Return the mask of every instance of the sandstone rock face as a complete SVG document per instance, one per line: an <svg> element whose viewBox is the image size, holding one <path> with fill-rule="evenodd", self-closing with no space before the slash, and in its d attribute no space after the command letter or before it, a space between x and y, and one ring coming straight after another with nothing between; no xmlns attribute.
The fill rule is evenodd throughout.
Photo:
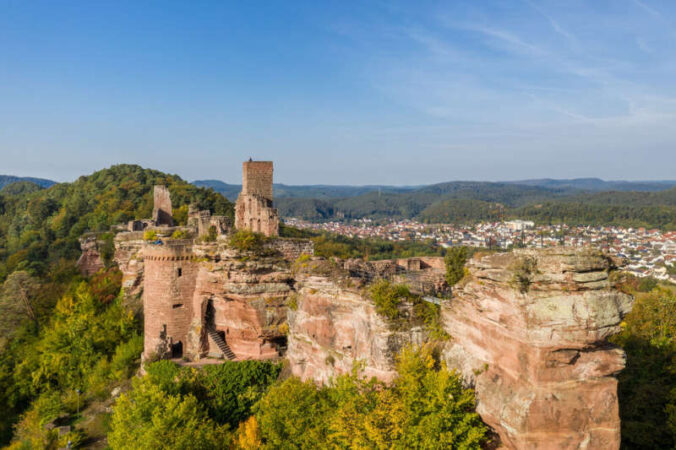
<svg viewBox="0 0 676 450"><path fill-rule="evenodd" d="M395 357L406 344L420 344L428 337L421 326L404 331L392 331L383 318L376 313L373 303L362 295L360 291L333 277L306 275L298 277L296 307L289 310L289 336L287 356L293 374L305 380L311 379L319 383L325 383L333 376L350 372L356 362L362 363L363 376L374 376L387 382L395 377Z"/></svg>
<svg viewBox="0 0 676 450"><path fill-rule="evenodd" d="M467 381L475 385L479 413L484 421L496 430L507 449L618 449L620 438L616 374L624 367L624 352L606 343L607 337L618 332L621 319L631 308L632 297L612 289L608 276L613 263L603 255L585 250L551 249L547 250L523 250L475 257L468 265L471 276L456 289L452 301L445 304L442 313L444 328L453 337L445 352L447 363L461 371Z"/></svg>
<svg viewBox="0 0 676 450"><path fill-rule="evenodd" d="M144 264L142 256L140 252L145 244L143 237L143 232L135 232L131 233L121 233L116 235L115 240L115 249L114 260L118 266L123 275L122 282L123 292L125 305L136 313L142 313L142 301Z"/></svg>
<svg viewBox="0 0 676 450"><path fill-rule="evenodd" d="M93 235L80 237L80 244L82 253L77 262L77 266L81 273L86 276L90 276L104 268L104 263L99 250L96 234L91 234Z"/></svg>
<svg viewBox="0 0 676 450"><path fill-rule="evenodd" d="M194 253L198 259L199 270L192 300L193 313L189 341L189 350L195 357L212 355L219 350L206 333L205 326L212 326L224 335L225 340L238 359L263 359L279 357L286 345L286 300L293 290L293 280L288 263L278 257L242 258L242 255L224 246L203 245L194 247Z"/></svg>

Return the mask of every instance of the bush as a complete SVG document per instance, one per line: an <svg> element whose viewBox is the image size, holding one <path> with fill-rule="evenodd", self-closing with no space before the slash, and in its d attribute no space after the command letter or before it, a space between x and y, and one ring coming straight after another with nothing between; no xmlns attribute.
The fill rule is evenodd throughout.
<svg viewBox="0 0 676 450"><path fill-rule="evenodd" d="M435 304L424 301L421 297L410 292L408 286L401 284L393 284L386 280L379 280L369 287L368 293L375 305L376 312L387 318L395 329L403 329L411 326L424 324L432 339L443 340L447 339L448 335L442 328L440 316L440 306ZM410 313L406 306L410 306Z"/></svg>
<svg viewBox="0 0 676 450"><path fill-rule="evenodd" d="M185 230L180 230L180 229L174 231L171 236L172 239L188 239L189 237L189 233Z"/></svg>
<svg viewBox="0 0 676 450"><path fill-rule="evenodd" d="M143 238L144 240L149 241L153 241L158 239L158 236L155 230L146 230L144 233Z"/></svg>
<svg viewBox="0 0 676 450"><path fill-rule="evenodd" d="M281 369L281 365L267 362L250 360L239 362L224 362L223 364L208 366L197 372L192 384L191 391L207 409L210 417L220 424L227 424L234 428L251 415L251 407L260 399L267 389L277 378Z"/></svg>
<svg viewBox="0 0 676 450"><path fill-rule="evenodd" d="M414 296L406 285L398 284L392 284L386 280L379 280L369 288L369 294L375 305L377 313L386 317L392 321L398 320L401 316L400 306L404 302L411 302L415 301L417 296Z"/></svg>
<svg viewBox="0 0 676 450"><path fill-rule="evenodd" d="M215 242L217 239L218 234L217 230L215 226L210 226L206 234L202 236L201 240L203 241L201 242Z"/></svg>
<svg viewBox="0 0 676 450"><path fill-rule="evenodd" d="M635 293L636 297L632 311L624 319L621 333L610 338L611 342L622 347L627 355L627 366L619 375L618 391L622 432L622 446L628 448L673 448L676 444L676 377L676 296L670 289L657 288L646 294Z"/></svg>
<svg viewBox="0 0 676 450"><path fill-rule="evenodd" d="M453 247L447 250L447 254L444 258L446 269L446 279L449 286L453 286L459 282L465 275L465 266L469 253L467 247Z"/></svg>
<svg viewBox="0 0 676 450"><path fill-rule="evenodd" d="M242 252L247 252L260 253L263 249L264 244L266 240L265 236L259 233L255 233L247 230L238 230L230 236L230 246Z"/></svg>

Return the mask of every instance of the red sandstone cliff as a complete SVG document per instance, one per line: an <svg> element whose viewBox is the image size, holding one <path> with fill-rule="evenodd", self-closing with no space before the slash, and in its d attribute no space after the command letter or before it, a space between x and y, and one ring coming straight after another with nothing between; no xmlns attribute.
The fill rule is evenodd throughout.
<svg viewBox="0 0 676 450"><path fill-rule="evenodd" d="M475 385L479 412L483 420L498 432L505 447L519 449L618 449L620 438L616 374L624 367L624 352L606 343L607 337L618 332L621 319L631 309L631 297L612 289L608 277L613 264L601 254L588 251L565 249L527 250L476 257L468 264L471 275L443 308L443 321L446 330L453 338L445 354L450 367L457 367Z"/></svg>
<svg viewBox="0 0 676 450"><path fill-rule="evenodd" d="M616 374L624 367L624 353L606 344L606 338L617 332L621 319L630 309L632 298L613 289L609 280L612 262L599 253L566 249L549 249L479 255L467 264L470 274L454 291L453 299L443 302L442 319L446 331L452 336L443 353L449 367L457 368L476 390L479 412L485 422L496 430L507 449L618 449L620 441ZM305 249L300 242L280 241L268 256L241 253L228 246L226 240L208 244L191 243L180 250L148 246L136 232L116 237L116 260L124 274L125 293L133 297L144 287L146 335L157 345L164 323L171 327L173 342L182 341L185 357L221 356L214 340L204 331L209 321L223 336L238 359L276 357L284 352L284 337L288 333L287 358L294 375L320 382L349 371L358 360L365 374L389 381L394 375L394 357L405 344L422 342L428 338L421 326L393 332L361 289L372 280L382 277L414 285L423 292L443 289L443 267L435 260L410 260L377 262L313 260L308 264L318 270L304 270L280 256L301 254ZM162 306L156 312L148 302Z"/></svg>
<svg viewBox="0 0 676 450"><path fill-rule="evenodd" d="M411 343L420 344L425 340L426 334L421 326L405 331L392 331L384 319L376 313L374 305L353 287L347 287L344 283L325 276L309 276L301 277L298 284L299 290L294 302L297 306L289 310L289 347L286 355L294 375L319 382L326 382L333 376L350 372L356 362L363 363L363 374L368 377L374 376L382 380L389 381L395 376L395 355L406 345Z"/></svg>

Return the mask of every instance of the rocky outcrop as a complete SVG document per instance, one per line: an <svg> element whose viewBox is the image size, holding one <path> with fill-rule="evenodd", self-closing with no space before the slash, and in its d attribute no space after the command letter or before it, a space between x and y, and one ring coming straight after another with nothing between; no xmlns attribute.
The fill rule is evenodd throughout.
<svg viewBox="0 0 676 450"><path fill-rule="evenodd" d="M81 273L86 276L90 276L94 274L105 267L104 262L99 247L98 234L93 233L82 236L79 240L82 253L77 262L77 266Z"/></svg>
<svg viewBox="0 0 676 450"><path fill-rule="evenodd" d="M421 258L368 262L360 260L324 260L320 258L312 258L295 264L296 294L289 302L291 306L288 314L289 336L287 357L293 374L302 378L324 383L336 375L348 373L359 363L362 375L388 381L395 377L395 357L407 345L421 345L428 337L428 333L422 325L413 321L403 326L395 326L377 313L372 300L368 298L365 288L376 279L388 279L396 283L407 282L417 294L441 294L447 292L442 258ZM405 309L411 305L401 305Z"/></svg>
<svg viewBox="0 0 676 450"><path fill-rule="evenodd" d="M453 299L443 307L442 317L446 331L453 337L445 353L449 366L457 368L476 389L477 409L483 420L497 431L505 447L519 449L619 449L620 435L616 374L625 366L624 352L607 344L606 338L619 331L619 323L631 307L631 297L613 289L608 279L613 263L601 254L586 250L552 249L548 250L523 250L475 257L468 265L471 274L454 293Z"/></svg>
<svg viewBox="0 0 676 450"><path fill-rule="evenodd" d="M363 365L360 369L365 377L374 376L382 380L388 381L395 377L395 358L403 346L411 343L420 344L425 340L427 335L421 326L404 331L394 331L381 316L376 313L373 303L351 283L324 276L299 276L297 295L291 301L292 307L289 311L289 336L287 357L293 374L304 379L324 383L336 375L349 373L357 362Z"/></svg>
<svg viewBox="0 0 676 450"><path fill-rule="evenodd" d="M114 260L123 275L122 284L125 305L136 313L142 313L142 307L143 277L144 268L143 259L140 252L145 244L143 237L143 232L131 232L127 233L120 233L115 236L115 249Z"/></svg>
<svg viewBox="0 0 676 450"><path fill-rule="evenodd" d="M275 256L248 257L224 245L198 245L193 248L199 267L192 303L193 315L188 348L196 349L196 356L217 355L219 349L207 334L205 327L212 327L223 334L225 340L238 359L265 359L279 357L286 347L287 317L286 301L293 290L293 278L287 261Z"/></svg>

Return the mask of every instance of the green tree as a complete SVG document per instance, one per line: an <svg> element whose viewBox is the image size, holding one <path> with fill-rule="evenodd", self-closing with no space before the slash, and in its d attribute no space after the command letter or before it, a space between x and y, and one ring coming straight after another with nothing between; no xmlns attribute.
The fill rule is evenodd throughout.
<svg viewBox="0 0 676 450"><path fill-rule="evenodd" d="M209 416L193 395L168 394L158 385L154 384L150 378L146 377L141 379L135 379L133 389L130 393L122 394L117 400L113 411L108 441L112 449L202 449L227 448L230 438L226 427L218 426Z"/></svg>
<svg viewBox="0 0 676 450"><path fill-rule="evenodd" d="M8 336L14 332L19 325L25 320L29 320L33 323L36 334L39 329L39 324L37 310L35 303L39 288L40 288L38 280L25 271L16 271L9 275L2 286L0 293L0 336Z"/></svg>
<svg viewBox="0 0 676 450"><path fill-rule="evenodd" d="M674 415L676 411L676 296L670 289L658 288L647 294L634 292L636 298L632 311L624 320L621 333L611 338L612 342L622 347L627 355L627 366L619 375L619 384L618 388L623 446L634 449L672 448L676 447L676 424Z"/></svg>
<svg viewBox="0 0 676 450"><path fill-rule="evenodd" d="M453 286L459 282L465 275L465 267L469 254L467 247L451 247L447 252L445 257L446 273L446 279L449 286Z"/></svg>
<svg viewBox="0 0 676 450"><path fill-rule="evenodd" d="M375 448L379 449L438 448L479 449L486 438L487 429L475 411L474 393L463 388L459 375L449 371L434 357L432 349L424 347L418 350L406 349L399 355L397 366L398 376L389 385L373 379L367 380L362 378L357 367L349 374L337 377L330 385L319 388L312 383L291 378L272 388L268 392L254 408L263 448L316 448L319 442L325 448Z"/></svg>

